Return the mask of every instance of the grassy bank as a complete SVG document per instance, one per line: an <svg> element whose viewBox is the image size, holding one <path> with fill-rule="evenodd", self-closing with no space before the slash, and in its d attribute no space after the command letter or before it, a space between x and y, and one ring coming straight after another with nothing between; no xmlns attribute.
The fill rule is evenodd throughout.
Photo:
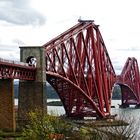
<svg viewBox="0 0 140 140"><path fill-rule="evenodd" d="M86 121L80 120L72 120L54 116L52 115L48 115L47 113L43 113L39 110L37 110L33 112L30 112L28 116L29 122L29 124L24 127L21 132L17 132L13 133L9 132L4 132L0 131L0 139L12 140L53 140L55 136L57 140L62 140L66 139L73 140L95 140L93 139L100 140L104 140L108 139L113 140L129 140L134 139L135 135L132 130L132 125L127 123L122 120L108 119L110 120L84 120Z"/></svg>

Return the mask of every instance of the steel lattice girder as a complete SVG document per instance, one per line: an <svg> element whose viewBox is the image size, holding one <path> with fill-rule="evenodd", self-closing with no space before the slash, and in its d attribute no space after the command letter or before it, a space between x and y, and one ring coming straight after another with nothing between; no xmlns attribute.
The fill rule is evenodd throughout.
<svg viewBox="0 0 140 140"><path fill-rule="evenodd" d="M46 69L47 73L48 81L54 87L58 93L64 105L66 112L68 116L77 116L77 117L90 115L91 116L106 117L104 116L110 115L111 100L112 94L112 87L115 81L116 76L112 65L107 51L103 40L97 25L92 22L88 22L86 23L80 23L73 27L47 43L43 46L46 48ZM51 79L52 76L52 81Z"/></svg>
<svg viewBox="0 0 140 140"><path fill-rule="evenodd" d="M0 61L0 79L13 79L28 80L35 80L36 72L36 68L34 68L30 66L26 66L18 64L16 64L5 62Z"/></svg>
<svg viewBox="0 0 140 140"><path fill-rule="evenodd" d="M128 104L126 105L133 104L140 104L140 77L138 65L137 60L133 57L131 58L129 57L126 62L124 67L120 76L120 78L119 82L124 85L122 86L121 84L122 90L122 104Z"/></svg>

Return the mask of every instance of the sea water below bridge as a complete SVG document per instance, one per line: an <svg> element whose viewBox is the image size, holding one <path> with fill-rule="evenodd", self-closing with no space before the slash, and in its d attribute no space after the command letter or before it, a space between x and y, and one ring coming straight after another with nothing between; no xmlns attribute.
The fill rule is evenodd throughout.
<svg viewBox="0 0 140 140"><path fill-rule="evenodd" d="M134 133L139 136L140 136L140 128L139 130L140 126L140 109L133 108L135 107L133 106L129 107L131 108L119 108L120 103L121 105L121 100L112 100L112 106L114 106L114 108L111 108L111 114L113 115L117 114L117 118L119 119L123 119L124 120L132 125L132 126L130 127L134 129ZM51 114L53 113L55 115L59 115L57 116L63 115L65 114L65 110L64 110L63 106L48 106L48 113ZM58 99L48 99L47 102L57 101L61 101ZM15 99L15 105L18 105L18 101L19 100Z"/></svg>
<svg viewBox="0 0 140 140"><path fill-rule="evenodd" d="M128 120L132 119L136 120L140 120L140 109L133 108L135 107L133 106L129 107L131 108L119 108L120 103L121 105L121 100L112 100L112 106L114 106L114 108L111 108L111 114L113 115L117 114L118 117L126 120L128 119ZM48 113L50 114L52 113L56 115L63 115L65 114L65 110L64 110L63 106L48 106ZM48 99L47 102L58 101L60 100L58 99ZM15 105L18 105L18 99L15 99Z"/></svg>

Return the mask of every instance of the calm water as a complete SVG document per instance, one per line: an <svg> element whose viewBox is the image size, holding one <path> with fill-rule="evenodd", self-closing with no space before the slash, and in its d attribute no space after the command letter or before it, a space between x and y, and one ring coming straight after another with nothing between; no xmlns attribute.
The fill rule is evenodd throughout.
<svg viewBox="0 0 140 140"><path fill-rule="evenodd" d="M113 100L112 102L112 106L114 106L116 107L111 109L111 113L112 115L117 114L119 118L124 117L122 118L126 117L126 119L129 118L127 119L133 118L137 120L140 119L140 109L136 109L132 106L131 108L122 109L118 107L120 106L117 104L121 104L121 100ZM57 115L61 115L65 114L65 110L64 110L63 106L48 106L48 111L51 115L52 112ZM59 101L59 99L48 99L47 102L54 101ZM15 105L19 104L18 103L18 101L16 98L15 100Z"/></svg>

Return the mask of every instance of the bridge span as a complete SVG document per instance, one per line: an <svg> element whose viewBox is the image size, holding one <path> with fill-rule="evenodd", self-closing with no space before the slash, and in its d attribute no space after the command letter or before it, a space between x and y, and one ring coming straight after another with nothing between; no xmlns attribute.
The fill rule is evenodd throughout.
<svg viewBox="0 0 140 140"><path fill-rule="evenodd" d="M52 87L56 90L63 104L67 116L73 118L82 118L88 116L100 118L106 118L110 116L112 95L112 90L114 85L116 84L120 85L121 90L122 94L122 106L127 107L132 104L139 106L140 104L140 76L138 64L136 58L128 58L122 71L121 75L116 75L115 71L108 53L103 39L98 26L91 21L84 22L80 21L78 24L72 27L63 33L51 40L42 46L26 46L20 47L21 62L17 64L11 61L6 62L0 59L0 91L1 97L4 101L0 101L0 120L5 120L2 113L4 112L5 100L7 100L7 97L12 90L12 85L10 90L4 88L4 81L8 85L8 81L12 81L12 79L20 79L19 92L19 100L18 119L22 121L26 120L26 115L29 111L38 107L42 108L46 108L46 99L45 95L46 85L46 81L48 81ZM37 61L35 67L31 66L30 61L33 57ZM13 129L16 126L6 126ZM10 114L6 113L5 112L5 116ZM15 115L11 116L12 120ZM13 108L11 104L9 108ZM11 100L13 97L12 93ZM14 111L11 112L14 114Z"/></svg>
<svg viewBox="0 0 140 140"><path fill-rule="evenodd" d="M32 66L28 66L30 65L27 63L15 61L8 60L0 58L0 79L13 79L28 80L35 80L36 70L36 68Z"/></svg>

